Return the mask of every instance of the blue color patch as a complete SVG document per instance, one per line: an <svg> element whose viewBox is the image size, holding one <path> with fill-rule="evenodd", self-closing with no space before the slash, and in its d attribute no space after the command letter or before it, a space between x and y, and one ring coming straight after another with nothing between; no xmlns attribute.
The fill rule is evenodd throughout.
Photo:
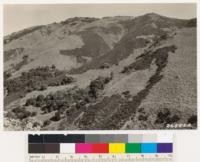
<svg viewBox="0 0 200 162"><path fill-rule="evenodd" d="M142 143L141 146L141 153L157 153L157 143Z"/></svg>

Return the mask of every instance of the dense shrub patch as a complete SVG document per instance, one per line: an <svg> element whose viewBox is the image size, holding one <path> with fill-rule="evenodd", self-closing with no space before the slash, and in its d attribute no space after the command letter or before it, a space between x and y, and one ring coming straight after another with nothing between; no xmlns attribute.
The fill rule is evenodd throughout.
<svg viewBox="0 0 200 162"><path fill-rule="evenodd" d="M156 49L158 50L153 51L150 49L149 49L136 58L136 61L129 65L124 67L124 69L120 72L123 73L128 73L132 71L133 70L144 70L150 68L150 66L153 60L156 59L156 65L161 68L162 67L160 66L165 67L167 63L168 55L169 52L173 52L174 53L177 48L175 45L173 45L169 46ZM164 34L159 37L160 38L155 39L151 46L154 47L156 47L159 43L162 39L163 40L167 39L167 35L165 34Z"/></svg>
<svg viewBox="0 0 200 162"><path fill-rule="evenodd" d="M68 90L57 91L56 93L51 93L46 96L42 95L38 95L38 96L34 98L30 98L26 100L25 106L32 106L40 108L43 112L44 113L50 113L54 111L55 111L55 115L49 119L51 120L49 121L59 121L61 118L72 115L72 114L77 112L81 110L85 110L87 104L93 103L97 98L100 92L104 89L105 85L106 84L111 80L113 75L112 74L108 77L99 77L91 82L89 86L85 89L79 89L75 88ZM48 120L46 124L45 122L44 125L49 125L50 123Z"/></svg>
<svg viewBox="0 0 200 162"><path fill-rule="evenodd" d="M22 72L21 76L13 79L5 80L4 82L4 86L7 90L9 95L19 92L27 93L32 91L37 90L41 91L47 89L48 86L56 86L68 84L72 83L75 80L71 77L67 77L65 72L63 71L57 70L54 66L50 67L46 66L44 67L39 67L35 69L32 69L27 72Z"/></svg>

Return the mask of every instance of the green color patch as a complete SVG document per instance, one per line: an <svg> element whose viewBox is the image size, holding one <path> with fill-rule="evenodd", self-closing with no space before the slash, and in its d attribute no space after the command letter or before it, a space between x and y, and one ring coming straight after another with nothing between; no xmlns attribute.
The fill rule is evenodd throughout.
<svg viewBox="0 0 200 162"><path fill-rule="evenodd" d="M141 153L141 144L139 143L127 143L126 146L126 153Z"/></svg>

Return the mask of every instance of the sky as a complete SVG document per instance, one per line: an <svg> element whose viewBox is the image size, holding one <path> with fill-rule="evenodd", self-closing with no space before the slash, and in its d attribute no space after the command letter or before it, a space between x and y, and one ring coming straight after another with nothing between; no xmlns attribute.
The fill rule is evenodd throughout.
<svg viewBox="0 0 200 162"><path fill-rule="evenodd" d="M52 4L46 5L48 4L41 4L35 5L37 4L27 5L20 4L10 5L4 5L4 35L7 35L13 32L15 32L25 28L38 25L42 25L49 24L55 22L59 22L71 17L94 17L117 16L137 16L153 12L164 16L185 19L187 19L196 17L196 4L188 3L168 3L164 4Z"/></svg>

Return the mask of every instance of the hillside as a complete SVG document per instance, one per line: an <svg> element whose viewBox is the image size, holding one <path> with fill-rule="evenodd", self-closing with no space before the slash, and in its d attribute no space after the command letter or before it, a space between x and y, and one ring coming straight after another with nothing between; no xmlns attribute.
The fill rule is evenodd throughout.
<svg viewBox="0 0 200 162"><path fill-rule="evenodd" d="M80 17L74 17L58 23L28 28L4 37L4 126L6 130L66 130L79 129L83 130L90 129L94 130L127 129L195 129L197 126L197 108L196 43L196 19L185 20L170 18L153 13L149 13L138 17L122 16L98 18ZM176 127L177 124L182 127Z"/></svg>

